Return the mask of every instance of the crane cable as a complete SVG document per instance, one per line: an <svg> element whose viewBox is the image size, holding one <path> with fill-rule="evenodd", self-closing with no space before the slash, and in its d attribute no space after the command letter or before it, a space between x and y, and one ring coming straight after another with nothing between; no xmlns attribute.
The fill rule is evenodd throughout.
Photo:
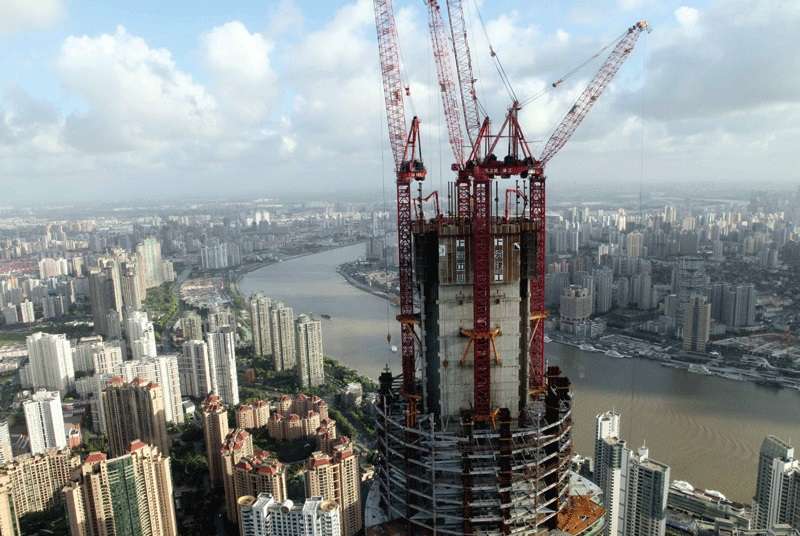
<svg viewBox="0 0 800 536"><path fill-rule="evenodd" d="M579 71L602 55L605 51L614 46L627 34L627 29L613 40L602 47L594 54L575 67L570 70L558 79L547 86L539 92L521 101L520 108L537 100L558 87Z"/></svg>
<svg viewBox="0 0 800 536"><path fill-rule="evenodd" d="M377 141L381 164L380 168L381 180L382 207L387 221L382 222L383 240L383 250L381 253L384 260L384 276L388 282L388 258L386 253L388 242L387 238L388 234L388 223L389 215L387 202L386 185L385 146L385 140L382 134L384 130L384 114L382 113L383 101L383 93L379 91L378 121L379 129ZM390 304L390 300L386 300L386 313L387 345L391 343L391 324L390 320L391 316Z"/></svg>
<svg viewBox="0 0 800 536"><path fill-rule="evenodd" d="M642 225L641 216L641 193L645 171L645 135L644 112L645 103L644 84L640 90L640 134L641 132L640 143L640 219L639 225ZM634 409L634 405L638 375L638 369L636 366L638 359L634 359L631 369L630 388L630 406L628 421L628 437L633 441L632 434L636 424L636 417ZM647 56L646 52L642 54L642 71L643 85L647 72Z"/></svg>
<svg viewBox="0 0 800 536"><path fill-rule="evenodd" d="M518 99L506 71L500 59L491 42L485 22L478 6L476 0L473 0L473 4L476 12L484 35L489 47L490 57L494 60L495 67L502 82L512 101L517 102Z"/></svg>

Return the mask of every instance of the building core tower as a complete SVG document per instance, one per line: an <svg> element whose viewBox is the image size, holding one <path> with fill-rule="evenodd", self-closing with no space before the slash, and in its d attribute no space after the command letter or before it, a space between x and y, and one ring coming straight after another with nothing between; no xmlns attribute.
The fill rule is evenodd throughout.
<svg viewBox="0 0 800 536"><path fill-rule="evenodd" d="M543 387L531 389L531 278L536 275L536 236L533 223L527 217L492 218L489 299L489 382L484 386L475 372L474 293L474 239L468 221L444 220L415 221L413 226L415 299L419 313L415 398L404 396L401 379L388 371L382 375L377 422L380 455L378 482L382 505L387 517L407 520L410 534L542 534L557 527L558 513L567 506L569 458L572 452L570 383L555 366L547 369ZM485 389L488 395L490 411L486 416L475 410L476 392Z"/></svg>

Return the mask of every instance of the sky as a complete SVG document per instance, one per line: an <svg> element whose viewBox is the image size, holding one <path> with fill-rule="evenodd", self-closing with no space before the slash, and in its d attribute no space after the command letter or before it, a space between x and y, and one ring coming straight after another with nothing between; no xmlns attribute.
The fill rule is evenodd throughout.
<svg viewBox="0 0 800 536"><path fill-rule="evenodd" d="M178 1L0 0L0 204L101 202L246 197L385 197L393 186L371 0ZM637 20L647 19L654 31L641 37L633 53L569 143L548 165L548 184L568 188L602 184L612 188L659 188L672 183L691 186L703 182L763 185L800 183L796 154L800 143L800 56L797 52L800 4L797 0L464 0L479 98L494 121L500 121L509 100L488 51L491 43L520 98L541 95L521 111L522 124L536 154L600 65L599 59L588 63L554 91L549 85L593 56ZM412 92L407 109L421 117L423 147L431 188L444 189L452 157L447 144L423 0L393 0L405 72Z"/></svg>

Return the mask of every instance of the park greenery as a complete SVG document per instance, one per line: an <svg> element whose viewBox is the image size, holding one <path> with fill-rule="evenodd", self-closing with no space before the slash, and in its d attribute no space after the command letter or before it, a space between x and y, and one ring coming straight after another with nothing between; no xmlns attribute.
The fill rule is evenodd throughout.
<svg viewBox="0 0 800 536"><path fill-rule="evenodd" d="M149 319L152 321L159 340L165 331L176 319L179 312L179 301L175 291L173 283L165 283L158 287L148 289L146 298L144 303L144 307L148 314Z"/></svg>

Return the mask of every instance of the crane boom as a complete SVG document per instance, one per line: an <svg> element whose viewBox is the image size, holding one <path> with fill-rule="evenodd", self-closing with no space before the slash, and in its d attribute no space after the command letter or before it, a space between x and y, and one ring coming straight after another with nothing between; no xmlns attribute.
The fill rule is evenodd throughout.
<svg viewBox="0 0 800 536"><path fill-rule="evenodd" d="M630 55L638 39L643 31L650 29L647 21L639 21L628 29L625 34L615 46L602 66L557 127L546 143L539 159L541 166L545 166L565 145L623 64Z"/></svg>
<svg viewBox="0 0 800 536"><path fill-rule="evenodd" d="M374 5L379 53L390 145L394 160L396 172L400 169L404 157L407 130L406 125L404 103L404 94L406 90L403 86L400 59L399 43L392 4L392 0L374 0Z"/></svg>
<svg viewBox="0 0 800 536"><path fill-rule="evenodd" d="M462 0L447 0L449 22L457 75L459 84L463 115L467 136L471 146L477 138L482 122L475 87L475 81L467 32Z"/></svg>
<svg viewBox="0 0 800 536"><path fill-rule="evenodd" d="M440 6L438 0L427 0L429 16L429 26L432 48L435 61L440 92L441 94L449 141L454 157L454 162L459 170L463 167L464 149L464 142L461 127L461 119L457 95L456 87L451 75L453 71Z"/></svg>

